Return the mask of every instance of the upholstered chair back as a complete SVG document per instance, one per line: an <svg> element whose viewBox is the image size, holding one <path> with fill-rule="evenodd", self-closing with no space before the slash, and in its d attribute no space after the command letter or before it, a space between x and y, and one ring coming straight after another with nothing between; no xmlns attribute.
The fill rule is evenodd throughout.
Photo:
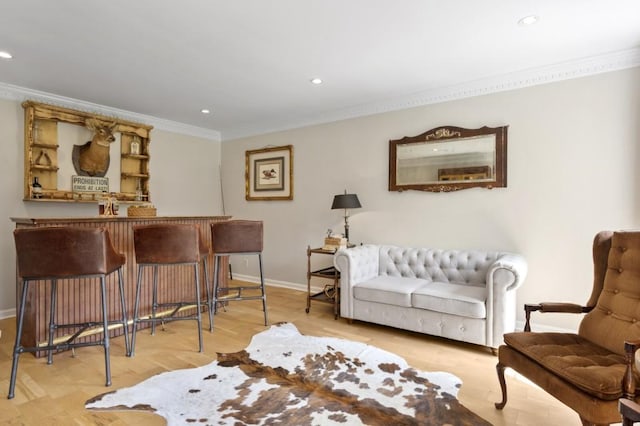
<svg viewBox="0 0 640 426"><path fill-rule="evenodd" d="M594 308L583 319L579 328L579 335L613 352L624 355L624 341L640 339L640 231L624 231L611 233L599 233L595 238L593 247L594 263L594 283L593 292L589 302L597 301Z"/></svg>

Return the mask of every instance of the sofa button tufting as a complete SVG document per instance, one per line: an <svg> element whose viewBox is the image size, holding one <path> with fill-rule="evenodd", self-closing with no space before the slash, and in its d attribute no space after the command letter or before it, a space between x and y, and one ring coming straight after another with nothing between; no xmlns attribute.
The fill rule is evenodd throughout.
<svg viewBox="0 0 640 426"><path fill-rule="evenodd" d="M631 321L632 323L636 323L637 321L634 317Z"/></svg>
<svg viewBox="0 0 640 426"><path fill-rule="evenodd" d="M620 267L618 270L619 273L622 273L623 271L622 267L621 269Z"/></svg>
<svg viewBox="0 0 640 426"><path fill-rule="evenodd" d="M614 289L613 293L614 291L614 294L618 294L619 293L619 289L615 288L617 289Z"/></svg>
<svg viewBox="0 0 640 426"><path fill-rule="evenodd" d="M612 311L607 311L607 315L612 315Z"/></svg>

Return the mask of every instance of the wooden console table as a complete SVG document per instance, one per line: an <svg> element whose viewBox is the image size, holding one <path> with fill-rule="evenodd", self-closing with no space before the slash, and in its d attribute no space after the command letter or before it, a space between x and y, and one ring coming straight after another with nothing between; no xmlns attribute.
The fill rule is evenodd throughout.
<svg viewBox="0 0 640 426"><path fill-rule="evenodd" d="M131 320L134 305L137 274L133 241L133 226L160 223L198 224L202 238L211 247L210 223L227 220L230 216L166 217L117 217L67 218L11 218L18 228L27 228L52 226L101 227L108 229L114 246L117 251L127 255L123 271L128 320ZM101 316L95 301L100 299L99 285L86 285L86 279L72 279L70 280L59 280L57 312L59 322L72 323L100 320ZM27 298L22 344L27 347L45 343L48 329L48 286L30 286ZM193 277L188 268L178 268L160 269L160 282L172 281L172 286L159 286L159 302L166 296L178 300L188 300L193 294ZM117 281L117 274L111 274L107 282L109 317L118 318L121 314ZM140 312L143 315L151 312L151 285L142 288ZM219 281L223 287L227 285L228 263L223 261L223 266L219 272ZM16 270L16 299L21 295L21 284ZM111 331L111 336L123 335L123 330L116 326ZM210 281L212 279L213 263L211 256L208 261ZM89 341L100 337L90 334L81 338ZM202 289L203 297L207 293ZM20 306L16 300L16 307Z"/></svg>

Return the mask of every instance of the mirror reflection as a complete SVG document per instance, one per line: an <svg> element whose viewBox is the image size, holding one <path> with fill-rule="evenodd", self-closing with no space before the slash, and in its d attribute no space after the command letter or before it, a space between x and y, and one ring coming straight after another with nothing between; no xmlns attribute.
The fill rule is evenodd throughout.
<svg viewBox="0 0 640 426"><path fill-rule="evenodd" d="M408 137L390 142L390 190L401 191L405 189L412 189L432 191L449 191L479 186L489 188L506 186L506 126L497 128L466 129L448 126L434 129L415 137Z"/></svg>

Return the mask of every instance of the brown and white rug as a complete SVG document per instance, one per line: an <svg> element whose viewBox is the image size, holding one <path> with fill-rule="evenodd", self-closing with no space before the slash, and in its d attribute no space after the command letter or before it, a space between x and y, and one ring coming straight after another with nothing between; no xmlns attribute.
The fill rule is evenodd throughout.
<svg viewBox="0 0 640 426"><path fill-rule="evenodd" d="M85 404L88 409L139 410L152 411L164 417L169 425L197 424L204 425L400 425L486 425L490 424L460 404L456 397L461 381L454 375L443 372L422 372L409 367L403 358L372 346L337 338L303 336L292 323L277 324L254 336L248 348L236 353L218 354L218 360L202 367L168 372L150 378L137 385L94 397Z"/></svg>

